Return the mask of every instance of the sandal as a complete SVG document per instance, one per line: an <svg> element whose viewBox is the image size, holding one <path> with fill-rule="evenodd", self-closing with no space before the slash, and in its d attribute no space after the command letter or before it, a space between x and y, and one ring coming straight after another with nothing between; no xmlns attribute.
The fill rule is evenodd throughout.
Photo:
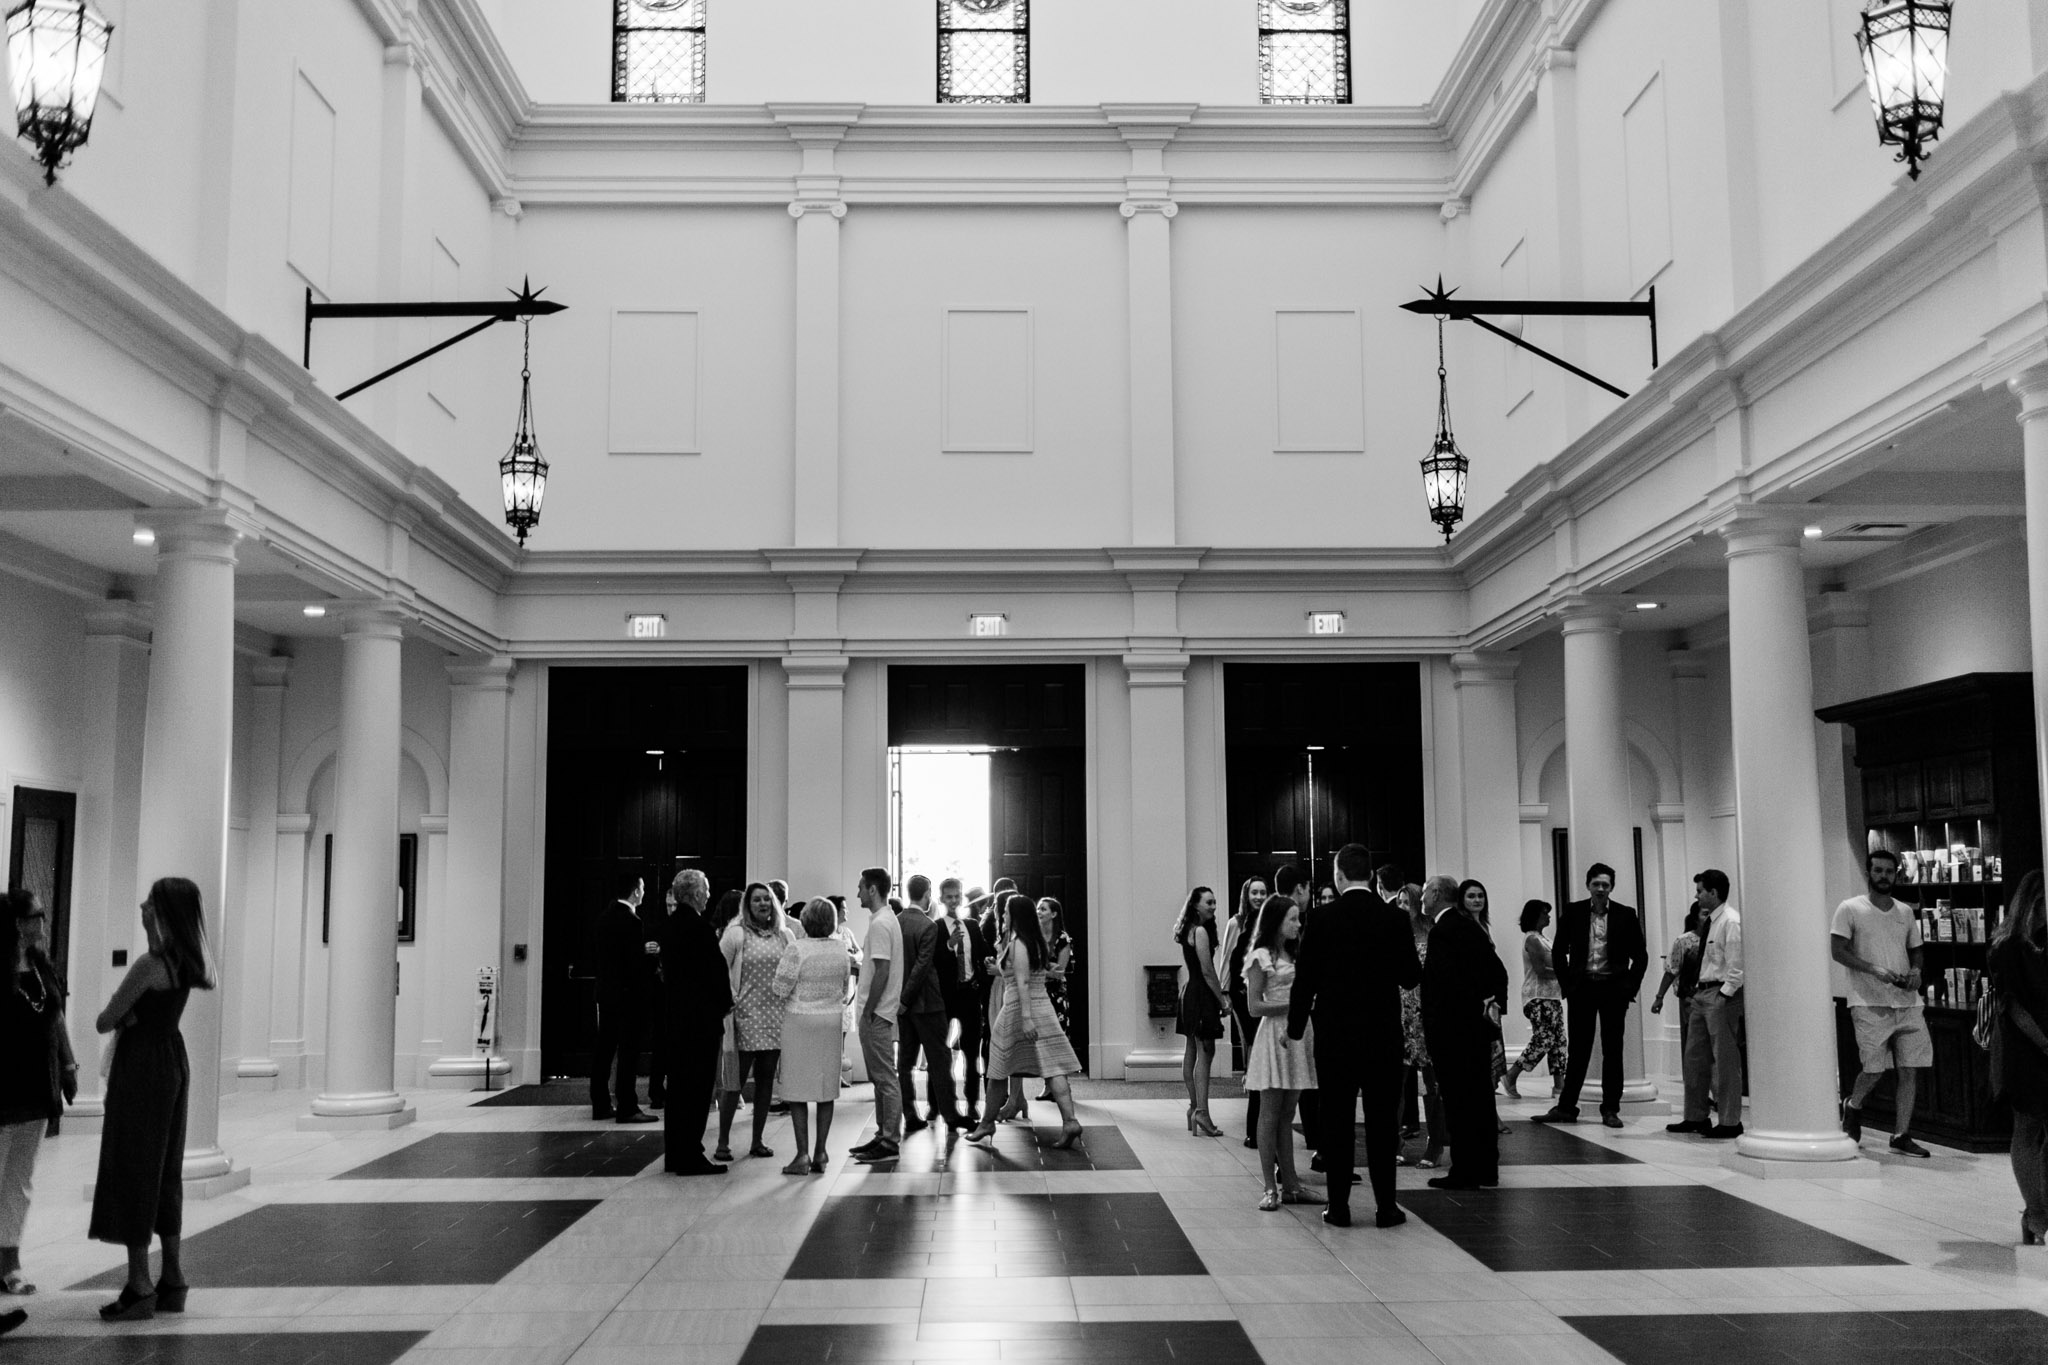
<svg viewBox="0 0 2048 1365"><path fill-rule="evenodd" d="M1263 1194L1258 1206L1258 1210L1267 1212L1278 1211L1281 1205L1281 1196L1278 1190L1269 1188Z"/></svg>
<svg viewBox="0 0 2048 1365"><path fill-rule="evenodd" d="M18 1268L7 1271L0 1279L0 1291L10 1295L22 1296L31 1295L36 1292L36 1286L25 1279L22 1271Z"/></svg>
<svg viewBox="0 0 2048 1365"><path fill-rule="evenodd" d="M809 1163L809 1170L811 1174L822 1175L826 1173L828 1164L826 1158L813 1158Z"/></svg>
<svg viewBox="0 0 2048 1365"><path fill-rule="evenodd" d="M181 1313L185 1310L189 1285L183 1284L172 1285L159 1281L156 1287L157 1307L158 1312Z"/></svg>
<svg viewBox="0 0 2048 1365"><path fill-rule="evenodd" d="M1284 1192L1282 1196L1282 1203L1290 1205L1323 1205L1328 1201L1305 1187L1298 1186Z"/></svg>
<svg viewBox="0 0 2048 1365"><path fill-rule="evenodd" d="M142 1321L152 1319L155 1314L157 1295L153 1292L142 1295L135 1295L125 1286L116 1301L102 1306L99 1310L102 1320L109 1322Z"/></svg>
<svg viewBox="0 0 2048 1365"><path fill-rule="evenodd" d="M800 1153L793 1161L783 1168L782 1173L786 1175L799 1176L804 1176L812 1173L812 1163Z"/></svg>
<svg viewBox="0 0 2048 1365"><path fill-rule="evenodd" d="M715 1149L712 1157L713 1161L721 1163L732 1163L735 1159L732 1151L728 1145L722 1144Z"/></svg>
<svg viewBox="0 0 2048 1365"><path fill-rule="evenodd" d="M1418 1167L1434 1169L1441 1163L1442 1148L1435 1146L1431 1146L1415 1163Z"/></svg>
<svg viewBox="0 0 2048 1365"><path fill-rule="evenodd" d="M749 1156L758 1159L772 1158L774 1152L764 1144L754 1144L749 1151Z"/></svg>

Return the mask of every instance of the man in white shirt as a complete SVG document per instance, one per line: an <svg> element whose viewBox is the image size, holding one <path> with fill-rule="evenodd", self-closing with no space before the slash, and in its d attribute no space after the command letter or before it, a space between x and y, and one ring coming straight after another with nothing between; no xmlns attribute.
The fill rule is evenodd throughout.
<svg viewBox="0 0 2048 1365"><path fill-rule="evenodd" d="M856 893L871 917L864 945L864 962L858 1025L866 1069L873 1086L877 1135L873 1140L852 1150L857 1161L887 1160L897 1156L902 1115L900 1086L896 1071L898 1016L901 987L900 963L903 955L901 929L887 899L893 884L890 874L880 867L863 870Z"/></svg>
<svg viewBox="0 0 2048 1365"><path fill-rule="evenodd" d="M1696 987L1683 1006L1690 1015L1683 1061L1685 1120L1666 1126L1669 1133L1693 1133L1715 1139L1730 1139L1742 1134L1743 1070L1738 1038L1743 1014L1744 962L1740 916L1727 901L1730 883L1726 873L1710 867L1695 878L1695 896L1702 915L1700 965ZM1710 1124L1709 1096L1717 1096L1720 1124Z"/></svg>
<svg viewBox="0 0 2048 1365"><path fill-rule="evenodd" d="M1863 1070L1841 1112L1844 1132L1861 1142L1861 1106L1888 1070L1897 1069L1894 1133L1889 1148L1900 1155L1926 1159L1932 1154L1910 1136L1919 1069L1933 1065L1933 1050L1920 999L1922 939L1914 910L1891 897L1900 863L1895 854L1881 848L1866 855L1867 894L1844 901L1835 911L1830 938L1834 959L1848 969L1848 1002Z"/></svg>

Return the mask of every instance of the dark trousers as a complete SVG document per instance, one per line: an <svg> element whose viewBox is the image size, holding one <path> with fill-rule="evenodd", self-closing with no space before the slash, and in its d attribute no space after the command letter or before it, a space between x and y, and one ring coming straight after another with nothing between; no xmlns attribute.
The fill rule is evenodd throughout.
<svg viewBox="0 0 2048 1365"><path fill-rule="evenodd" d="M1328 1049L1318 1044L1316 1058L1319 1083L1319 1115L1323 1136L1319 1149L1328 1179L1328 1197L1332 1207L1348 1207L1357 1141L1354 1116L1362 1099L1368 1176L1377 1209L1385 1211L1396 1207L1395 1158L1398 1152L1400 1057L1398 1050L1380 1058L1364 1057L1353 1051Z"/></svg>
<svg viewBox="0 0 2048 1365"><path fill-rule="evenodd" d="M909 1118L918 1118L914 1096L915 1066L921 1052L926 1063L927 1120L936 1122L956 1114L950 1054L946 1047L947 1017L943 1010L899 1014L898 1018L897 1070L904 1114Z"/></svg>
<svg viewBox="0 0 2048 1365"><path fill-rule="evenodd" d="M666 1029L656 1026L645 1030L648 1058L647 1089L649 1104L657 1107L665 1105L670 1069L670 1041ZM659 1019L658 1006L648 1011L648 1018Z"/></svg>
<svg viewBox="0 0 2048 1365"><path fill-rule="evenodd" d="M980 1106L984 1036L986 1032L985 1006L972 990L964 990L947 1003L947 1019L958 1023L959 1029L957 1045L963 1061L966 1113L977 1113ZM948 1078L951 1073L949 1064L947 1068Z"/></svg>
<svg viewBox="0 0 2048 1365"><path fill-rule="evenodd" d="M629 1116L640 1110L636 1079L637 1059L642 1030L639 1012L629 1001L600 1001L597 1005L597 1025L591 1062L591 1097L594 1117ZM616 1069L616 1085L611 1084L614 1065Z"/></svg>
<svg viewBox="0 0 2048 1365"><path fill-rule="evenodd" d="M1576 1112L1589 1066L1596 1020L1603 1054L1601 1114L1618 1114L1624 1083L1623 1039L1626 1016L1633 997L1625 978L1584 981L1567 999L1568 1069L1557 1100L1557 1109Z"/></svg>
<svg viewBox="0 0 2048 1365"><path fill-rule="evenodd" d="M665 1167L671 1171L684 1170L706 1161L703 1140L708 1122L724 1033L723 1027L715 1023L696 1032L672 1033L669 1038L670 1082L664 1117Z"/></svg>
<svg viewBox="0 0 2048 1365"><path fill-rule="evenodd" d="M1499 1145L1498 1124L1491 1065L1491 1039L1463 1042L1452 1057L1434 1059L1437 1084L1453 1163L1447 1174L1459 1184L1494 1184L1499 1178Z"/></svg>
<svg viewBox="0 0 2048 1365"><path fill-rule="evenodd" d="M1231 1000L1232 1013L1236 1023L1237 1043L1243 1055L1242 1060L1247 1066L1261 1020L1251 1014L1243 998L1233 993ZM1247 1088L1245 1092L1247 1100L1246 1138L1256 1143L1261 1102L1260 1092Z"/></svg>

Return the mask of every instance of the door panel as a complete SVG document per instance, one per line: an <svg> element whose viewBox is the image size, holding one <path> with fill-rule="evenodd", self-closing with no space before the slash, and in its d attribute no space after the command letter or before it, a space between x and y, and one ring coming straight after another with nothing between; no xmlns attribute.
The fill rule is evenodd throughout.
<svg viewBox="0 0 2048 1365"><path fill-rule="evenodd" d="M68 936L77 797L73 794L18 786L14 788L8 886L35 890L49 914L50 955L61 980L68 980Z"/></svg>
<svg viewBox="0 0 2048 1365"><path fill-rule="evenodd" d="M1035 900L1049 896L1060 902L1067 931L1074 941L1074 958L1067 988L1073 1027L1071 1041L1086 1067L1089 1026L1089 918L1085 889L1085 753L1080 749L1044 749L1002 750L991 755L991 876L1011 878L1023 894Z"/></svg>

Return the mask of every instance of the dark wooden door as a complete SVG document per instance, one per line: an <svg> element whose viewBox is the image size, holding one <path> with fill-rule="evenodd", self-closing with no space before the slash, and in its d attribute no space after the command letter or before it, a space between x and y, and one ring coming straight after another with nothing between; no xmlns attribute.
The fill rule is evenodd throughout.
<svg viewBox="0 0 2048 1365"><path fill-rule="evenodd" d="M50 955L61 979L68 981L68 933L77 799L75 794L16 786L13 793L8 887L35 890L49 915Z"/></svg>
<svg viewBox="0 0 2048 1365"><path fill-rule="evenodd" d="M542 1067L548 1075L587 1075L594 1016L591 926L625 872L643 876L648 892L641 912L652 921L662 914L667 886L682 866L699 867L710 877L714 897L743 883L746 840L746 670L742 668L560 668L551 670L542 1003Z"/></svg>
<svg viewBox="0 0 2048 1365"><path fill-rule="evenodd" d="M1002 750L991 755L991 877L1010 877L1021 892L1035 900L1048 896L1058 901L1074 950L1066 987L1072 1027L1070 1040L1086 1066L1090 1011L1087 973L1090 962L1085 848L1085 751L1066 748Z"/></svg>

